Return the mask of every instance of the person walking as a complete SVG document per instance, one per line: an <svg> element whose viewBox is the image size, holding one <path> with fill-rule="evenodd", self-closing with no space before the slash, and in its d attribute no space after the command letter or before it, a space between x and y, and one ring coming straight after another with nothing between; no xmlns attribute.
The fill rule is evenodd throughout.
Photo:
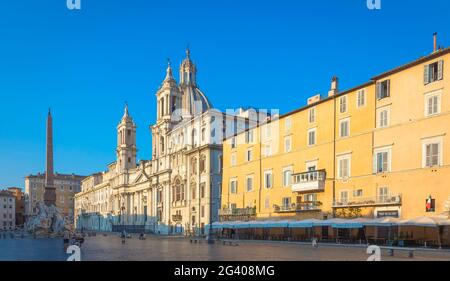
<svg viewBox="0 0 450 281"><path fill-rule="evenodd" d="M126 234L126 233L125 229L124 229L121 235L122 240L122 244L125 244Z"/></svg>

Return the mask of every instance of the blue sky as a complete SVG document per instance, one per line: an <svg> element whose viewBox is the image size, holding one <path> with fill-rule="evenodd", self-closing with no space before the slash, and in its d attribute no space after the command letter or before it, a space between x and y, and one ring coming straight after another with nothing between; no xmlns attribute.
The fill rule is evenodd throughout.
<svg viewBox="0 0 450 281"><path fill-rule="evenodd" d="M307 97L328 91L330 78L336 74L340 79L340 89L346 89L368 81L374 75L432 52L432 34L439 31L439 45L450 46L450 29L447 21L450 10L449 0L382 0L382 10L367 10L366 0L322 0L318 1L282 0L192 0L188 1L110 0L81 0L83 10L71 11L66 8L66 0L3 0L0 11L0 187L24 186L24 176L43 171L45 166L45 120L48 108L52 108L54 121L55 171L62 173L74 173L87 175L105 169L107 164L115 160L116 127L122 115L124 102L128 102L130 111L138 126L138 159L149 159L151 155L151 139L148 126L155 121L155 92L164 77L167 57L177 67L185 55L185 48L189 44L193 59L198 67L198 83L215 107L221 109L252 105L261 108L278 108L283 113L304 105Z"/></svg>

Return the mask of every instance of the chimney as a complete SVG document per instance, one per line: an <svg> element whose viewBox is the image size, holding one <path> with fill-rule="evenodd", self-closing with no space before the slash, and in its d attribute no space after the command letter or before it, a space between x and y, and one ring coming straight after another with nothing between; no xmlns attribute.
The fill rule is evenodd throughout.
<svg viewBox="0 0 450 281"><path fill-rule="evenodd" d="M329 90L328 95L329 97L337 94L338 92L338 77L334 76L332 79L330 91Z"/></svg>
<svg viewBox="0 0 450 281"><path fill-rule="evenodd" d="M433 35L433 39L434 47L433 52L436 52L437 50L437 33L436 31Z"/></svg>

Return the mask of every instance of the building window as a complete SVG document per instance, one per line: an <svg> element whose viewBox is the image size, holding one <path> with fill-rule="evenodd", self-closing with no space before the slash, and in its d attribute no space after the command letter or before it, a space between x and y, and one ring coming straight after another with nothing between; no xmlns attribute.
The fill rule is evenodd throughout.
<svg viewBox="0 0 450 281"><path fill-rule="evenodd" d="M338 173L339 179L348 179L351 175L351 159L350 155L345 155L347 156L342 156L338 158Z"/></svg>
<svg viewBox="0 0 450 281"><path fill-rule="evenodd" d="M206 157L205 155L201 155L200 160L200 164L199 162L200 168L199 166L200 170L200 173L202 173L206 172Z"/></svg>
<svg viewBox="0 0 450 281"><path fill-rule="evenodd" d="M62 191L64 191L64 186L61 186L60 189Z"/></svg>
<svg viewBox="0 0 450 281"><path fill-rule="evenodd" d="M205 141L205 136L206 130L204 127L201 132L201 137L202 141Z"/></svg>
<svg viewBox="0 0 450 281"><path fill-rule="evenodd" d="M316 129L312 129L308 131L308 145L311 146L315 145L316 143Z"/></svg>
<svg viewBox="0 0 450 281"><path fill-rule="evenodd" d="M195 182L193 183L191 183L191 193L192 199L196 199L196 190L197 190Z"/></svg>
<svg viewBox="0 0 450 281"><path fill-rule="evenodd" d="M246 181L246 188L247 192L249 192L253 191L253 176L247 176Z"/></svg>
<svg viewBox="0 0 450 281"><path fill-rule="evenodd" d="M340 191L340 202L343 204L347 204L348 202L348 191L344 190L342 191Z"/></svg>
<svg viewBox="0 0 450 281"><path fill-rule="evenodd" d="M436 143L432 144L427 144L426 147L426 167L431 167L440 165L439 164L439 143Z"/></svg>
<svg viewBox="0 0 450 281"><path fill-rule="evenodd" d="M343 138L349 137L350 132L349 123L350 123L349 119L345 119L340 121L340 137Z"/></svg>
<svg viewBox="0 0 450 281"><path fill-rule="evenodd" d="M246 152L246 161L248 162L252 161L252 149L248 149Z"/></svg>
<svg viewBox="0 0 450 281"><path fill-rule="evenodd" d="M177 180L174 187L174 201L176 202L184 200L184 187L179 180Z"/></svg>
<svg viewBox="0 0 450 281"><path fill-rule="evenodd" d="M283 186L285 187L289 187L291 184L292 172L292 168L288 168L283 171Z"/></svg>
<svg viewBox="0 0 450 281"><path fill-rule="evenodd" d="M438 94L435 94L431 95L427 95L426 98L426 103L425 116L430 116L435 115L440 113L440 95Z"/></svg>
<svg viewBox="0 0 450 281"><path fill-rule="evenodd" d="M427 65L424 66L424 83L425 85L443 79L443 66L444 62L445 61L441 60L440 61Z"/></svg>
<svg viewBox="0 0 450 281"><path fill-rule="evenodd" d="M388 127L389 125L389 120L390 110L387 108L385 108L378 111L378 127L381 128Z"/></svg>
<svg viewBox="0 0 450 281"><path fill-rule="evenodd" d="M233 194L237 194L237 186L238 188L237 183L238 185L237 179L234 178L230 180L230 193Z"/></svg>
<svg viewBox="0 0 450 281"><path fill-rule="evenodd" d="M200 196L201 198L205 198L206 194L206 183L201 183L200 186Z"/></svg>
<svg viewBox="0 0 450 281"><path fill-rule="evenodd" d="M389 188L387 187L382 187L378 189L378 202L386 202L389 196Z"/></svg>
<svg viewBox="0 0 450 281"><path fill-rule="evenodd" d="M380 173L389 172L390 170L390 149L383 149L385 150L381 150L375 151L374 157L375 166L374 164L375 173Z"/></svg>
<svg viewBox="0 0 450 281"><path fill-rule="evenodd" d="M365 89L361 89L363 90L359 90L357 94L357 107L359 108L365 106Z"/></svg>
<svg viewBox="0 0 450 281"><path fill-rule="evenodd" d="M292 125L292 118L290 117L286 117L285 120L284 125L285 123L285 132L288 133L291 131Z"/></svg>
<svg viewBox="0 0 450 281"><path fill-rule="evenodd" d="M285 210L287 210L291 208L291 198L289 197L286 197L282 198L282 208Z"/></svg>
<svg viewBox="0 0 450 281"><path fill-rule="evenodd" d="M356 189L358 190L354 190L353 195L355 197L362 197L363 195L363 190L361 189Z"/></svg>
<svg viewBox="0 0 450 281"><path fill-rule="evenodd" d="M315 123L316 121L316 108L314 107L312 108L310 108L309 111L309 123Z"/></svg>
<svg viewBox="0 0 450 281"><path fill-rule="evenodd" d="M246 143L248 144L253 142L253 130L248 130L247 132L246 130L245 137Z"/></svg>
<svg viewBox="0 0 450 281"><path fill-rule="evenodd" d="M223 162L223 157L224 156L220 155L218 157L218 171L216 172L220 173L222 172Z"/></svg>
<svg viewBox="0 0 450 281"><path fill-rule="evenodd" d="M376 85L377 99L380 100L389 97L390 97L390 80L384 80L386 81L379 82L378 81Z"/></svg>
<svg viewBox="0 0 450 281"><path fill-rule="evenodd" d="M313 203L313 202L317 202L317 194L305 194L304 198L304 202Z"/></svg>
<svg viewBox="0 0 450 281"><path fill-rule="evenodd" d="M344 113L347 112L347 96L342 96L340 99L340 113Z"/></svg>
<svg viewBox="0 0 450 281"><path fill-rule="evenodd" d="M205 206L202 205L201 208L201 217L204 218L205 216Z"/></svg>
<svg viewBox="0 0 450 281"><path fill-rule="evenodd" d="M286 153L291 151L291 137L285 137L284 142L284 152Z"/></svg>
<svg viewBox="0 0 450 281"><path fill-rule="evenodd" d="M267 190L268 189L273 187L273 178L272 171L268 171L264 172L264 186Z"/></svg>
<svg viewBox="0 0 450 281"><path fill-rule="evenodd" d="M197 173L197 158L195 157L194 156L191 160L191 174L196 175Z"/></svg>
<svg viewBox="0 0 450 281"><path fill-rule="evenodd" d="M264 155L267 157L271 156L271 146L270 144L266 144L264 147Z"/></svg>
<svg viewBox="0 0 450 281"><path fill-rule="evenodd" d="M270 123L266 125L265 128L265 134L266 138L270 138L271 136L271 125Z"/></svg>
<svg viewBox="0 0 450 281"><path fill-rule="evenodd" d="M237 147L236 136L235 136L231 138L231 148L233 149Z"/></svg>
<svg viewBox="0 0 450 281"><path fill-rule="evenodd" d="M231 156L231 166L236 166L236 153L232 153Z"/></svg>

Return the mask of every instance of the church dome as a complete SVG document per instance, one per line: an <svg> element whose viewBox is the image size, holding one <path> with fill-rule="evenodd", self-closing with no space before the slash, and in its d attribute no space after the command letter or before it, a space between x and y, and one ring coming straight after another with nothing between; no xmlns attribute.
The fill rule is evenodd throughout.
<svg viewBox="0 0 450 281"><path fill-rule="evenodd" d="M195 116L201 114L208 110L212 108L212 104L206 96L198 87L196 81L197 68L193 62L190 58L190 52L188 48L186 51L186 57L183 61L180 66L180 82L179 87L182 94L183 104L183 109L188 115Z"/></svg>

